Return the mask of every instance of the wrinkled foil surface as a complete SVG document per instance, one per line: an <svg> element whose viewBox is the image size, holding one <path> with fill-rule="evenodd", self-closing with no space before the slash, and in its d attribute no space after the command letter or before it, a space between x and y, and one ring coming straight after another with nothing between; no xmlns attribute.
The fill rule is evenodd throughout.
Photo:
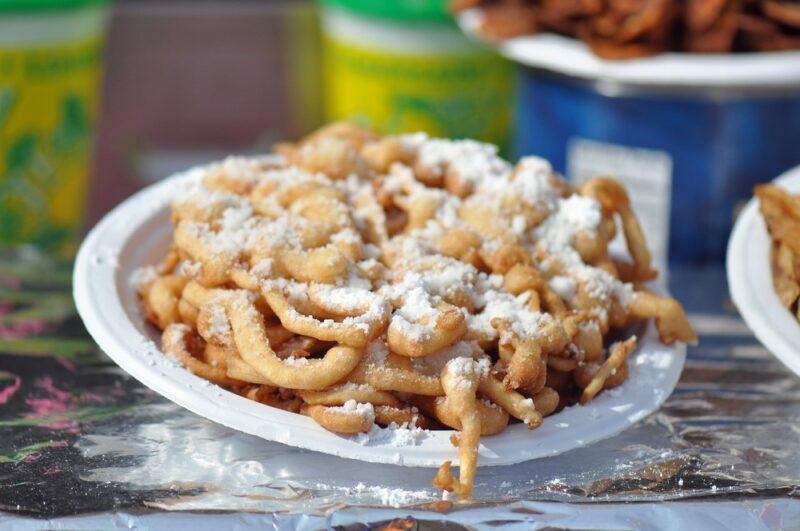
<svg viewBox="0 0 800 531"><path fill-rule="evenodd" d="M397 527L457 519L467 526L534 523L586 526L576 514L589 515L600 528L619 524L608 510L625 506L627 522L670 521L662 512L676 506L684 519L704 514L723 527L750 517L755 525L776 528L799 525L800 469L800 380L762 347L731 308L722 267L673 271L670 282L673 293L684 302L701 337L700 345L691 348L679 385L662 409L616 437L557 456L511 466L479 468L472 505L445 504L430 483L434 470L364 463L271 443L212 423L169 402L130 377L99 352L75 314L70 291L70 264L57 264L28 253L4 253L0 265L0 523L35 518L73 517L74 527L96 527L112 521L121 528L156 517L165 525L181 511L214 511L198 528L228 517L243 525L263 515L262 523L313 528L357 522L379 526L402 514ZM648 503L682 501L678 505Z"/></svg>

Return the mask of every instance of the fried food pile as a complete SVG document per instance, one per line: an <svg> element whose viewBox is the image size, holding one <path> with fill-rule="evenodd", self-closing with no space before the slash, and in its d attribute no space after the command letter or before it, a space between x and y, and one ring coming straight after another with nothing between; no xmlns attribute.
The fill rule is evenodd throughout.
<svg viewBox="0 0 800 531"><path fill-rule="evenodd" d="M173 244L163 263L138 272L137 282L148 320L162 331L163 350L199 376L258 402L308 416L325 428L343 434L367 433L379 426L459 430L460 478L451 473L449 461L441 467L434 484L467 499L472 489L480 437L498 433L514 422L536 429L546 416L622 384L628 375L628 357L637 345L630 326L653 319L663 343L697 339L677 301L648 292L642 285L656 276L643 235L623 187L610 178L596 178L575 190L557 176L545 160L529 156L513 166L498 156L496 147L470 140L446 140L419 134L384 136L346 124L333 124L294 144L282 144L273 158L232 158L194 171L172 202ZM608 245L621 228L631 256L623 260L609 256Z"/></svg>
<svg viewBox="0 0 800 531"><path fill-rule="evenodd" d="M479 33L488 40L501 40L521 35L545 32L553 32L583 40L599 57L609 59L627 59L652 55L668 51L699 53L717 53L800 49L800 2L793 0L455 0L451 6L456 12L475 7L483 9Z"/></svg>
<svg viewBox="0 0 800 531"><path fill-rule="evenodd" d="M794 196L779 186L768 184L755 186L755 195L759 200L761 212L766 222L769 233L772 239L771 258L774 287L782 303L800 319L800 307L797 302L800 297L800 196Z"/></svg>

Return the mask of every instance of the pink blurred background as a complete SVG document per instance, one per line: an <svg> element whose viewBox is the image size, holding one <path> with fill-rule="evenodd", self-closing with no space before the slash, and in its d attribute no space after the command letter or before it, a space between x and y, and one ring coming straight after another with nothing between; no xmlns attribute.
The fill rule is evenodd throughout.
<svg viewBox="0 0 800 531"><path fill-rule="evenodd" d="M89 225L133 191L172 172L234 152L256 152L266 150L276 141L296 137L322 123L319 73L318 28L313 4L309 1L274 0L160 1L132 0L117 2L112 11L106 54L105 73L90 196Z"/></svg>

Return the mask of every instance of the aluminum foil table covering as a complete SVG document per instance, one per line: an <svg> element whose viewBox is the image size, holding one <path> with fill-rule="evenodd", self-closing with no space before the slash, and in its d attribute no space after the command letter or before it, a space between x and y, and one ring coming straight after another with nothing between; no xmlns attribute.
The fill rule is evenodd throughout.
<svg viewBox="0 0 800 531"><path fill-rule="evenodd" d="M800 527L800 380L762 348L730 307L722 267L672 271L672 291L684 301L701 336L701 344L691 349L679 386L661 410L614 438L558 456L506 467L480 468L472 504L445 504L430 483L434 470L362 463L272 443L219 426L170 403L132 379L98 351L74 313L69 287L70 265L56 263L28 252L0 253L0 528L110 528L191 526L196 529L259 526L314 529L327 528L459 529L506 525L519 528L781 528Z"/></svg>

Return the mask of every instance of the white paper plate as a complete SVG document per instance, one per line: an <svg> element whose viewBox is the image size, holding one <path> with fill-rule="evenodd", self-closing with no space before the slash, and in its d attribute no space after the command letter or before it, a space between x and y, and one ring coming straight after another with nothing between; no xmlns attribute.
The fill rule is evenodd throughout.
<svg viewBox="0 0 800 531"><path fill-rule="evenodd" d="M556 34L544 33L517 37L491 44L503 55L519 63L581 78L656 86L709 88L714 87L780 87L800 85L800 51L791 51L727 54L662 53L651 57L618 61L604 60L593 53L586 44L579 40ZM482 40L477 31L482 16L480 8L465 11L459 15L458 22L464 32L477 40Z"/></svg>
<svg viewBox="0 0 800 531"><path fill-rule="evenodd" d="M232 428L270 440L344 457L374 462L433 467L448 459L457 460L456 451L449 441L450 431L431 432L414 446L399 447L375 443L359 444L353 437L341 436L325 430L306 417L263 405L228 392L195 376L172 361L159 350L158 333L144 321L142 309L130 281L131 274L137 267L158 263L170 242L172 229L169 219L169 201L179 183L196 177L203 169L195 169L150 186L119 205L94 228L84 241L77 258L74 273L74 295L78 310L88 330L98 344L118 365L147 386L174 402L202 416ZM511 426L500 434L481 439L479 465L504 465L556 454L612 436L656 410L672 391L680 375L685 358L685 345L663 346L650 324L640 339L640 346L631 359L629 380L622 386L599 396L588 405L572 407L546 419L539 429L530 432L521 424Z"/></svg>
<svg viewBox="0 0 800 531"><path fill-rule="evenodd" d="M770 253L771 241L756 198L752 198L739 216L732 232L727 251L727 274L730 292L734 303L747 324L759 340L790 369L800 376L800 325L794 315L782 305L773 286ZM785 173L776 179L775 183L795 193L800 193L800 166Z"/></svg>

